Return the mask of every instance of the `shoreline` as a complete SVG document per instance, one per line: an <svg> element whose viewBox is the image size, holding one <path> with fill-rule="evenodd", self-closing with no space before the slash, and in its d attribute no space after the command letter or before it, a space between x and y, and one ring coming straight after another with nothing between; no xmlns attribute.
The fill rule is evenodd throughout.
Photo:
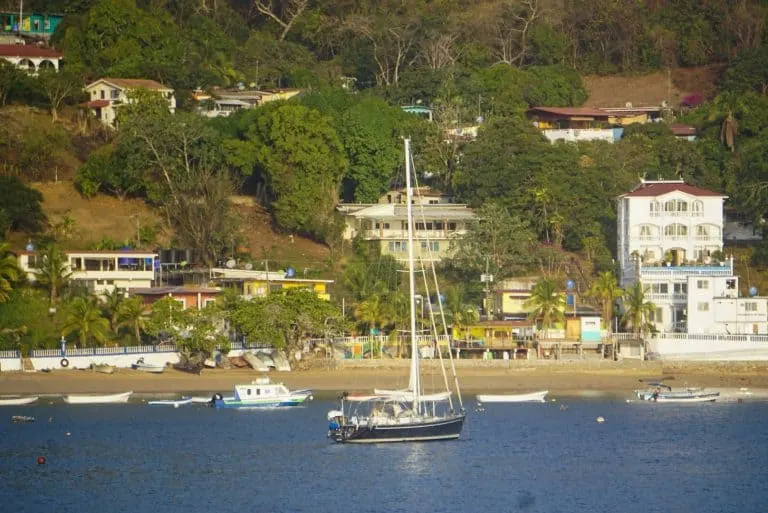
<svg viewBox="0 0 768 513"><path fill-rule="evenodd" d="M599 395L629 396L634 390L646 388L642 380L663 379L671 387L697 386L733 392L748 388L756 396L768 398L768 362L691 362L595 361L571 360L551 362L526 361L488 362L473 360L459 360L456 367L463 396L481 393L517 393L548 389L552 395L589 397ZM56 396L87 393L113 393L131 390L137 395L207 394L230 392L235 384L247 383L265 374L249 369L204 369L199 376L168 368L160 375L120 368L110 375L87 370L70 369L47 372L0 372L0 395L23 395ZM374 388L405 388L407 384L407 361L387 360L340 361L335 369L313 369L284 372L271 371L268 375L273 381L280 381L290 388L311 388L317 397L333 397L341 391L368 391ZM421 380L425 389L435 390L445 386L436 364L426 366Z"/></svg>

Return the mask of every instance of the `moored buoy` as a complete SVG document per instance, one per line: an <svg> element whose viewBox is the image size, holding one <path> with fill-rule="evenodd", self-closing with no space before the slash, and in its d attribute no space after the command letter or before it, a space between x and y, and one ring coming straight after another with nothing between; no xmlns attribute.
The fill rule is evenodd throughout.
<svg viewBox="0 0 768 513"><path fill-rule="evenodd" d="M46 458L43 456L38 456L36 461L38 465L42 465L46 463Z"/></svg>
<svg viewBox="0 0 768 513"><path fill-rule="evenodd" d="M596 418L596 422L598 423L602 423L605 422L605 418L601 416L599 416Z"/></svg>

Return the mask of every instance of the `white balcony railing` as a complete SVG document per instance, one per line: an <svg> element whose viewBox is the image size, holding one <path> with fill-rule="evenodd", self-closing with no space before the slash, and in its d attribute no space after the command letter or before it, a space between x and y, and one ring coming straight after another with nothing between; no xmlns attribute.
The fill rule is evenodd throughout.
<svg viewBox="0 0 768 513"><path fill-rule="evenodd" d="M613 129L544 129L542 134L551 142L555 142L559 140L570 142L580 141L599 140L610 142L616 141L616 135Z"/></svg>

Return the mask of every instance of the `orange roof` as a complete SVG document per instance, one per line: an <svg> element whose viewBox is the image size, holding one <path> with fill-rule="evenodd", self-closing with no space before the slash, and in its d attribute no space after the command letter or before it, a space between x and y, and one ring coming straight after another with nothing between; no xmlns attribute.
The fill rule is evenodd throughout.
<svg viewBox="0 0 768 513"><path fill-rule="evenodd" d="M696 128L692 126L683 124L670 124L669 127L674 135L681 136L685 136L696 135Z"/></svg>
<svg viewBox="0 0 768 513"><path fill-rule="evenodd" d="M567 117L583 116L594 117L608 117L609 113L598 109L578 107L562 107L558 108L542 107L532 107L528 112L541 113L551 115Z"/></svg>

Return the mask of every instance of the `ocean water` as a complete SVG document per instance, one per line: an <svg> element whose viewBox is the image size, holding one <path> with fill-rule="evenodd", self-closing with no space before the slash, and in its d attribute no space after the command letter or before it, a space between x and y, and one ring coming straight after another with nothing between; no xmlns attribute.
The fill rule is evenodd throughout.
<svg viewBox="0 0 768 513"><path fill-rule="evenodd" d="M619 399L561 400L544 404L491 404L479 413L468 400L469 418L461 441L408 444L336 445L327 438L326 412L337 404L319 399L304 407L266 411L217 410L193 405L177 408L146 405L138 397L125 405L67 405L55 399L30 406L0 408L0 512L155 512L357 512L415 513L456 512L589 512L764 513L768 508L768 402L668 405L629 403ZM30 424L11 424L10 415L33 415L38 421ZM44 466L36 463L38 455L47 458Z"/></svg>

